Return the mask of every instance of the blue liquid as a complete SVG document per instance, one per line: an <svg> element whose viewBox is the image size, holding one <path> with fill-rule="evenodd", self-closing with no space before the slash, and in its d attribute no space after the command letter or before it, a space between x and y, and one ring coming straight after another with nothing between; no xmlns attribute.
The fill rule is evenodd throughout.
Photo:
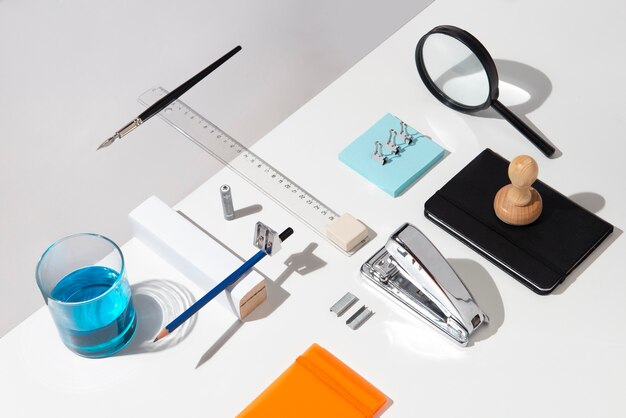
<svg viewBox="0 0 626 418"><path fill-rule="evenodd" d="M48 304L64 343L78 354L89 357L101 357L108 356L118 351L128 344L134 334L136 326L136 317L131 298L131 291L126 279L120 280L118 272L104 266L91 266L74 271L63 278L53 289Z"/></svg>

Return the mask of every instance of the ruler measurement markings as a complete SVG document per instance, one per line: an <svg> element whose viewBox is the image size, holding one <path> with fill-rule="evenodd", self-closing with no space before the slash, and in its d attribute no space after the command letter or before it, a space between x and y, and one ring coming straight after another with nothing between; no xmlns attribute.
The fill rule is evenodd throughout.
<svg viewBox="0 0 626 418"><path fill-rule="evenodd" d="M286 189L291 190L295 195L299 191L304 191L293 182L281 173L279 176L279 183L284 185ZM332 211L325 207L315 198L311 198L306 204L312 205L315 210L320 212L322 215L326 215ZM228 137L223 133L219 133L215 136L218 138L223 138L223 142L231 142L228 148L235 148L237 152L241 152L244 148L235 141ZM246 156L250 161L251 163L258 162L262 162L256 166L261 169L263 166L271 167L259 157L247 150L248 154ZM184 114L187 115L191 114L190 118L196 117L203 118L187 106L181 103L178 108L185 110ZM211 133L220 132L213 124ZM336 215L334 213L329 216L329 220L333 220ZM205 127L211 125L209 121L205 121ZM273 174L277 174L277 170L272 170ZM306 193L307 197L311 196L307 193Z"/></svg>
<svg viewBox="0 0 626 418"><path fill-rule="evenodd" d="M159 116L201 148L215 157L245 179L252 185L306 224L341 251L348 255L353 254L344 251L326 237L325 232L325 225L337 218L338 214L331 209L254 153L235 140L201 115L180 101L175 101L163 112ZM167 93L163 88L157 87L141 95L139 100L145 105L149 105ZM190 124L184 122L195 122Z"/></svg>

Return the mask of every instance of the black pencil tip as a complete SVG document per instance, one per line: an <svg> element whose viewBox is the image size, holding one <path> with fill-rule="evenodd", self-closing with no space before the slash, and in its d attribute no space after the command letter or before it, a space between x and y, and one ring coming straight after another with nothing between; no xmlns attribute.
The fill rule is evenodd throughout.
<svg viewBox="0 0 626 418"><path fill-rule="evenodd" d="M166 336L170 333L167 329L168 328L163 328L155 338L153 341L153 343L157 342L158 341Z"/></svg>

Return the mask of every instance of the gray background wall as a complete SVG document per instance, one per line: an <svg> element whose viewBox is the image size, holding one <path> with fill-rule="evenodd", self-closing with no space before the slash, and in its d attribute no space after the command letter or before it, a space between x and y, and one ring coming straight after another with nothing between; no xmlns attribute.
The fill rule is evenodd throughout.
<svg viewBox="0 0 626 418"><path fill-rule="evenodd" d="M255 142L426 7L432 0L398 0L387 2L368 0L165 1L159 0L90 2L66 1L0 0L0 338L44 303L33 278L36 262L47 246L56 239L77 232L92 231L102 233L122 244L131 237L125 215L150 195L155 194L172 206L222 167L176 134L162 122L155 118L112 147L95 153L96 146L143 109L136 97L155 84L171 89L239 43L244 48L233 60L185 95L182 99L247 146Z"/></svg>

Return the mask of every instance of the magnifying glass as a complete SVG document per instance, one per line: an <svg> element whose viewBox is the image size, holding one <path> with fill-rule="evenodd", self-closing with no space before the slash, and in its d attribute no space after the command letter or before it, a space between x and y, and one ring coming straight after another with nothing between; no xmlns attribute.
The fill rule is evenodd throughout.
<svg viewBox="0 0 626 418"><path fill-rule="evenodd" d="M416 63L419 74L428 89L437 99L450 108L467 113L472 113L492 107L547 156L552 156L555 152L555 148L541 137L499 101L498 76L495 64L485 47L471 34L457 27L446 25L436 27L421 38L416 49Z"/></svg>

